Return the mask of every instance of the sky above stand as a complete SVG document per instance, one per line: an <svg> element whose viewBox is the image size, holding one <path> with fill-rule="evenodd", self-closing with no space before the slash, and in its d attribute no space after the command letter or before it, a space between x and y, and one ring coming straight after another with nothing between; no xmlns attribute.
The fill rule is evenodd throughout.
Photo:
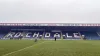
<svg viewBox="0 0 100 56"><path fill-rule="evenodd" d="M100 23L100 0L0 0L0 23Z"/></svg>

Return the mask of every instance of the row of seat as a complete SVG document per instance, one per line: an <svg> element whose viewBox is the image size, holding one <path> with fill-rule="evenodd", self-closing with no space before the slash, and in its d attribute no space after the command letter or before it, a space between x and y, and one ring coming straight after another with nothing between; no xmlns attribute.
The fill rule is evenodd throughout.
<svg viewBox="0 0 100 56"><path fill-rule="evenodd" d="M67 31L63 31L63 32L57 32L58 33L60 34L60 37L58 37L58 39L61 39L61 36L63 39L81 39L81 37L80 36L83 36L85 38L89 40L100 40L100 36L97 34L97 32L88 32L88 31L74 32L74 31L68 31L68 32ZM2 38L5 37L8 33L0 33L0 38ZM45 39L53 39L54 37L53 34L55 34L56 32L52 33L52 32L50 32L51 33L51 36L49 38L46 38L44 37ZM39 32L40 34L43 34L43 36L44 36L44 33L46 33L46 32ZM17 33L17 32L16 32ZM84 36L83 35L84 35ZM76 37L75 37L76 36ZM40 38L40 37L39 38Z"/></svg>

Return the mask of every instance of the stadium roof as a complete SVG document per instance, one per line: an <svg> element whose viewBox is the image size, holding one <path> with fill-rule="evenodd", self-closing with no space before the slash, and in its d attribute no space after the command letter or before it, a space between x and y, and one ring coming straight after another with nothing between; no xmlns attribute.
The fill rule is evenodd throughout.
<svg viewBox="0 0 100 56"><path fill-rule="evenodd" d="M0 26L100 26L100 23L0 23Z"/></svg>

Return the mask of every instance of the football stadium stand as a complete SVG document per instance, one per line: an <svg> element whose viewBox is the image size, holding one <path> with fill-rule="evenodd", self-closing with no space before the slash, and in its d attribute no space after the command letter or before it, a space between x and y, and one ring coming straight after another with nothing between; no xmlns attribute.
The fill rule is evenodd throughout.
<svg viewBox="0 0 100 56"><path fill-rule="evenodd" d="M91 23L93 24L87 23L89 24L83 23L0 23L0 39L32 39L36 38L41 39L54 39L56 37L58 39L65 39L65 40L69 39L73 40L71 39L76 40L84 39L91 40L100 40L100 24L98 24L94 23L96 24Z"/></svg>

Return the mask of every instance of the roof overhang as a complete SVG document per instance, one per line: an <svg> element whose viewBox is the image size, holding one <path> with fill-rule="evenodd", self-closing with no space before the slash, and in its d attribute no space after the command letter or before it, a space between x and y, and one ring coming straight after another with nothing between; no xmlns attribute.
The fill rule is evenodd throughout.
<svg viewBox="0 0 100 56"><path fill-rule="evenodd" d="M100 26L100 23L0 23L0 26Z"/></svg>

